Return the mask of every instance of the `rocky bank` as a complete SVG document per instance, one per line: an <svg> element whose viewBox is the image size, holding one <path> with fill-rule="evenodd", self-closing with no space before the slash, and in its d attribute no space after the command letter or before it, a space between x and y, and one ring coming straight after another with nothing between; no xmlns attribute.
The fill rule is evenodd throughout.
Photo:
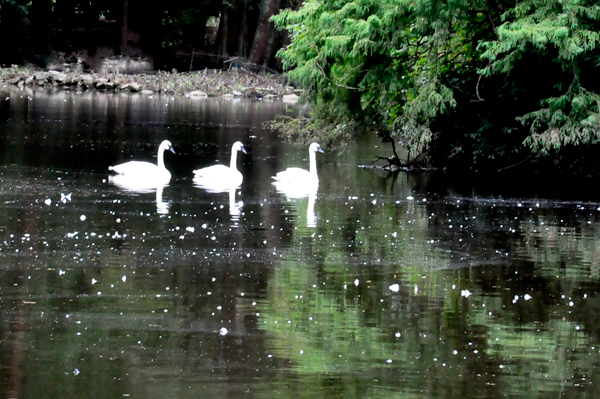
<svg viewBox="0 0 600 399"><path fill-rule="evenodd" d="M153 71L134 74L126 74L104 70L99 72L85 72L76 67L60 71L56 70L44 70L32 67L13 66L0 68L0 86L14 85L20 87L25 87L84 91L89 90L96 90L108 92L140 92L144 94L184 95L188 96L207 97L270 99L282 99L286 101L297 101L300 94L300 90L285 85L283 77L278 75L257 74L240 69L235 69L227 71L219 70L206 70L186 73L159 71Z"/></svg>

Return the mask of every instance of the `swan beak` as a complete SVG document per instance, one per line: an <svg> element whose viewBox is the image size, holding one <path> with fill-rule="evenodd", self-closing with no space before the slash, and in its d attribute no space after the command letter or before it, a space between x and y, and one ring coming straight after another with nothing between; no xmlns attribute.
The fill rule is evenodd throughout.
<svg viewBox="0 0 600 399"><path fill-rule="evenodd" d="M240 150L245 154L247 154L247 152L244 146L242 146Z"/></svg>
<svg viewBox="0 0 600 399"><path fill-rule="evenodd" d="M176 153L173 147L171 146L170 145L168 149L171 151L169 152L172 152L173 154L177 154Z"/></svg>
<svg viewBox="0 0 600 399"><path fill-rule="evenodd" d="M318 150L318 152L323 153L324 153L324 151L319 145Z"/></svg>

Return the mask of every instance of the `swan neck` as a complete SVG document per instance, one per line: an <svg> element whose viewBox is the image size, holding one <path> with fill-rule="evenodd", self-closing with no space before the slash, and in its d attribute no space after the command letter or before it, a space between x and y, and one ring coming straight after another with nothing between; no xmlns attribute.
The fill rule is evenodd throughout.
<svg viewBox="0 0 600 399"><path fill-rule="evenodd" d="M316 155L316 152L312 151L309 151L309 158L310 162L309 167L309 171L311 175L316 177L317 175Z"/></svg>
<svg viewBox="0 0 600 399"><path fill-rule="evenodd" d="M230 163L230 168L233 170L237 170L237 149L233 148L232 151Z"/></svg>
<svg viewBox="0 0 600 399"><path fill-rule="evenodd" d="M161 147L162 148L159 148L157 156L157 161L158 167L161 171L166 170L165 164L164 161L164 153L165 149Z"/></svg>

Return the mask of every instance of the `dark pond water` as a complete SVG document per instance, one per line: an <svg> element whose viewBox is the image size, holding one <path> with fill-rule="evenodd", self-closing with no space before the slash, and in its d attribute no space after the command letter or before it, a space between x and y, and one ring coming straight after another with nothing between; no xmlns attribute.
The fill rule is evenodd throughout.
<svg viewBox="0 0 600 399"><path fill-rule="evenodd" d="M307 148L285 144L273 133L262 128L262 123L278 114L298 111L282 103L92 94L5 91L0 97L0 368L3 398L302 398L591 398L600 395L600 202L584 187L557 187L551 182L500 182L434 174L397 175L355 167L388 152L367 137L341 151L328 149L317 157L320 180L317 194L291 198L272 187L271 176L288 166L308 166ZM138 193L110 183L107 166L134 158L155 162L157 145L169 138L178 154L166 154L166 165L174 175L168 186ZM217 162L228 163L230 147L235 140L243 141L249 154L239 154L238 165L245 177L241 189L212 194L194 185L191 170Z"/></svg>

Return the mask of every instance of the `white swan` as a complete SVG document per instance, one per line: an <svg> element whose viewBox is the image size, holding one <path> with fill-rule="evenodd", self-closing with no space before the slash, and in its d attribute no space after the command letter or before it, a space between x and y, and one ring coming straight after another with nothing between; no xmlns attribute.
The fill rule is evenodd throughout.
<svg viewBox="0 0 600 399"><path fill-rule="evenodd" d="M237 152L241 151L245 154L247 154L246 150L241 142L238 141L233 144L231 151L230 167L223 165L215 165L199 169L193 171L194 175L193 183L207 191L216 193L221 192L227 192L231 188L239 187L242 183L243 177L242 173L237 170Z"/></svg>
<svg viewBox="0 0 600 399"><path fill-rule="evenodd" d="M164 183L169 181L171 177L171 173L166 168L164 162L164 152L168 150L175 154L175 152L169 140L164 140L160 145L158 149L157 160L157 165L149 162L139 161L132 161L109 167L108 169L117 173L117 175L121 175L125 178L135 181L142 186L152 186L156 187L159 183Z"/></svg>
<svg viewBox="0 0 600 399"><path fill-rule="evenodd" d="M302 186L318 186L319 177L318 179L316 160L316 151L323 153L324 152L318 143L312 143L309 147L309 171L301 168L293 167L277 173L273 178L275 181L274 185L278 183L287 184L292 184L299 188L297 189L302 191ZM312 190L305 190L307 193Z"/></svg>

